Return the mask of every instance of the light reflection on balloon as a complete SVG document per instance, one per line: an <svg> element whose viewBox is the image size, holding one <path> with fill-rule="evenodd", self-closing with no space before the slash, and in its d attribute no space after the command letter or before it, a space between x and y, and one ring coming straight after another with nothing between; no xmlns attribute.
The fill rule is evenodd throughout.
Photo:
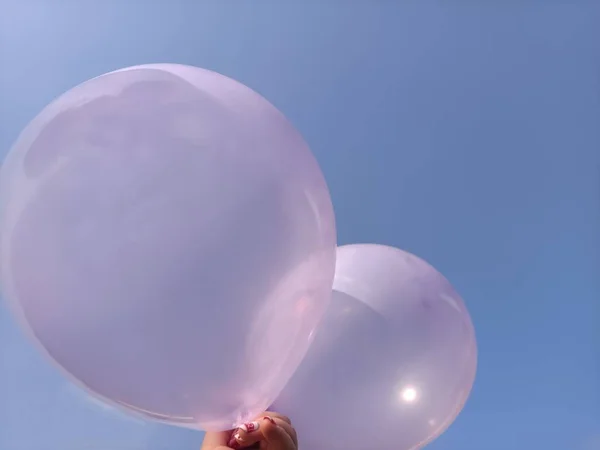
<svg viewBox="0 0 600 450"><path fill-rule="evenodd" d="M402 390L401 395L402 400L407 403L413 403L417 401L418 397L418 392L414 387L410 386L408 386Z"/></svg>

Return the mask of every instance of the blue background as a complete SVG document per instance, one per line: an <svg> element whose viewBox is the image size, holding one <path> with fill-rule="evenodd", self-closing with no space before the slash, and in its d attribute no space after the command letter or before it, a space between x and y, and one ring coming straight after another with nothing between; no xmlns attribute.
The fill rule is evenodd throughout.
<svg viewBox="0 0 600 450"><path fill-rule="evenodd" d="M0 150L5 154L25 124L56 95L89 78L120 67L153 62L176 62L206 67L228 75L256 89L282 110L305 136L319 160L329 182L337 214L340 243L377 242L402 247L428 260L448 277L467 300L478 334L480 362L476 385L467 406L453 426L428 448L435 450L600 450L600 15L600 3L591 1L437 2L374 0L237 1L147 0L0 0ZM133 420L93 402L66 382L40 359L4 310L0 308L0 450L197 450L202 434Z"/></svg>

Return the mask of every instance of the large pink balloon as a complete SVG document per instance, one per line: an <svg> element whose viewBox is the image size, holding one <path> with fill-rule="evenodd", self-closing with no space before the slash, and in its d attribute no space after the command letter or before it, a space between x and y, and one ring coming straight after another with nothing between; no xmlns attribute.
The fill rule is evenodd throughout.
<svg viewBox="0 0 600 450"><path fill-rule="evenodd" d="M262 411L272 402L293 373L309 347L309 335L320 320L330 297L335 263L335 231L332 207L326 183L314 158L301 136L269 102L248 88L222 75L193 67L173 65L147 65L109 73L78 86L49 105L22 133L3 167L1 181L1 274L3 291L36 341L65 372L101 398L160 421L194 428L225 429Z"/></svg>
<svg viewBox="0 0 600 450"><path fill-rule="evenodd" d="M420 448L438 436L452 423L463 407L473 385L476 369L476 345L473 327L465 306L448 281L427 263L415 256L395 248L376 245L349 245L338 248L333 300L323 320L317 329L312 346L298 370L272 408L289 415L297 429L302 448L313 450L364 450L379 449L412 450Z"/></svg>

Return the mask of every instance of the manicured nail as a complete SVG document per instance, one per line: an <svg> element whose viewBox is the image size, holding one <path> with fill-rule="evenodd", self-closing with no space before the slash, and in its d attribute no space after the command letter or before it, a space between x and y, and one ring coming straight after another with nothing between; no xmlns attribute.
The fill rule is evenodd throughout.
<svg viewBox="0 0 600 450"><path fill-rule="evenodd" d="M251 422L240 425L239 428L241 430L248 433L253 432L258 430L260 426L259 422L254 421L256 422Z"/></svg>
<svg viewBox="0 0 600 450"><path fill-rule="evenodd" d="M274 419L272 417L268 416L265 416L261 419L266 420L268 420L270 422L274 425L276 425L276 423Z"/></svg>

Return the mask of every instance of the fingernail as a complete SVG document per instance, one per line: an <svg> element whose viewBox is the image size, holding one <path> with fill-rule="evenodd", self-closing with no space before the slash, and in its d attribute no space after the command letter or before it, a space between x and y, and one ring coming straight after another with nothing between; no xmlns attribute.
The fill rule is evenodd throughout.
<svg viewBox="0 0 600 450"><path fill-rule="evenodd" d="M256 422L251 422L240 425L239 428L241 430L248 433L253 432L259 429L260 425L259 422L254 421Z"/></svg>
<svg viewBox="0 0 600 450"><path fill-rule="evenodd" d="M266 420L268 420L270 422L274 425L276 425L276 423L274 419L272 417L268 416L265 416L261 419Z"/></svg>

